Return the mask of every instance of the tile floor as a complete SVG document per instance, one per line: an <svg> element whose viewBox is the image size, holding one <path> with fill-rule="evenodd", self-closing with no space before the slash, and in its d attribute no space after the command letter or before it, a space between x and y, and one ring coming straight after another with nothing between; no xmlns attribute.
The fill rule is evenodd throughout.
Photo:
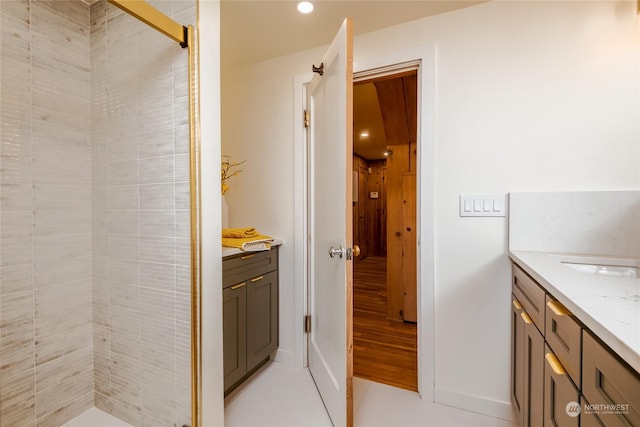
<svg viewBox="0 0 640 427"><path fill-rule="evenodd" d="M230 427L330 427L331 423L307 369L300 369L277 363L271 363L233 394L225 400L225 426ZM361 379L354 378L354 423L356 427L517 427L517 424L441 405L429 404L420 399L417 393ZM130 427L129 425L97 409L93 408L62 427Z"/></svg>

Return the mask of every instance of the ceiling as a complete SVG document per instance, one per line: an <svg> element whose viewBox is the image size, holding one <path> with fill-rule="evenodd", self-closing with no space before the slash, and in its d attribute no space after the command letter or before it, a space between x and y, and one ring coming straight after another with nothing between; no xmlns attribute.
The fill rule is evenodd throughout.
<svg viewBox="0 0 640 427"><path fill-rule="evenodd" d="M348 1L330 0L314 0L315 10L309 15L300 14L296 8L297 0L221 0L221 67L225 69L246 65L330 43L334 35L345 17L353 18L354 25L354 36L425 17L471 6L488 0L394 0L352 0Z"/></svg>

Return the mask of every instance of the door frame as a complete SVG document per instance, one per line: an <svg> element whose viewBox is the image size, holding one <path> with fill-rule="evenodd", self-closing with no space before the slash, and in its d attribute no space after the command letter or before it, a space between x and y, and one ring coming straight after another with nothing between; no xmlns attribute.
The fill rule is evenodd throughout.
<svg viewBox="0 0 640 427"><path fill-rule="evenodd" d="M417 154L418 158L417 173L417 217L418 241L417 256L418 332L418 391L423 399L434 402L435 367L435 308L434 304L435 282L435 166L436 64L436 46L431 44L384 56L360 63L357 46L354 50L354 81L386 74L392 74L412 63L418 63L418 81ZM307 213L308 154L306 130L304 126L304 112L306 104L306 86L314 74L310 72L294 76L294 119L294 275L295 291L294 314L296 321L294 343L295 348L292 363L296 367L305 367L307 363L307 339L304 329L304 317L307 313Z"/></svg>

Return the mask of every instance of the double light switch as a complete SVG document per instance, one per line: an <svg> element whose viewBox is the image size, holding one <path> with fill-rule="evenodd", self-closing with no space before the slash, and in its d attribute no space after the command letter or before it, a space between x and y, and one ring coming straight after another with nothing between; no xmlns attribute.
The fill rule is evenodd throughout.
<svg viewBox="0 0 640 427"><path fill-rule="evenodd" d="M505 195L480 195L468 196L460 195L460 217L505 217Z"/></svg>

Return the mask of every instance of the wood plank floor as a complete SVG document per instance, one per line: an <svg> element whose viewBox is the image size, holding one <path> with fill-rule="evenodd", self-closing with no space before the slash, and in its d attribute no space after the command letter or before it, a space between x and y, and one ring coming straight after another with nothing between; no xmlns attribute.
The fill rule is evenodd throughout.
<svg viewBox="0 0 640 427"><path fill-rule="evenodd" d="M417 391L417 328L415 324L387 320L386 258L370 256L354 264L354 376L410 390Z"/></svg>

